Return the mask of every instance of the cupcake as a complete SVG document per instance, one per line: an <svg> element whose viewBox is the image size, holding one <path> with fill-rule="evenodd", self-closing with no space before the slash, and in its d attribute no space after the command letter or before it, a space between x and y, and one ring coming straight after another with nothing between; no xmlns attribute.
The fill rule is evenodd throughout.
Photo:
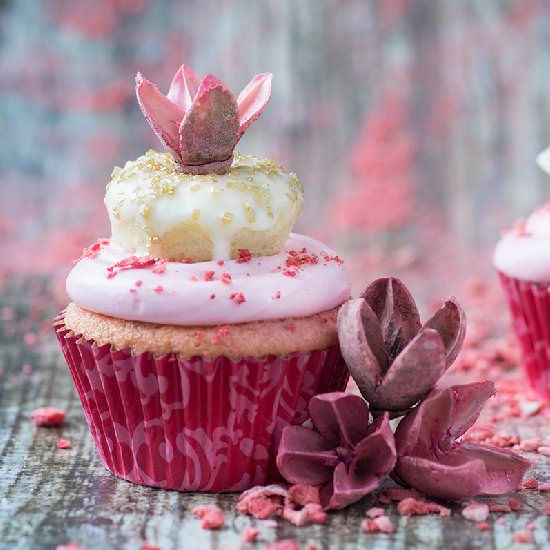
<svg viewBox="0 0 550 550"><path fill-rule="evenodd" d="M271 94L271 74L256 75L237 98L212 74L202 78L183 65L174 77L167 97L138 73L136 95L144 115L169 152L150 151L121 168L114 168L104 200L111 224L111 237L100 239L85 249L67 278L67 291L71 301L55 322L56 333L82 403L91 434L103 463L113 474L136 483L169 489L219 492L240 490L278 478L274 458L283 427L306 420L308 400L317 393L344 390L349 376L339 350L336 326L337 309L350 295L350 276L341 259L330 249L311 238L291 232L303 206L303 189L297 176L272 160L234 153L234 147L252 121L260 115Z"/></svg>
<svg viewBox="0 0 550 550"><path fill-rule="evenodd" d="M545 399L550 401L550 203L536 209L526 220L519 220L513 229L505 233L498 242L494 254L494 263L505 292L511 314L514 331L519 342L524 366L532 388ZM550 148L539 155L537 162L546 172L550 174Z"/></svg>

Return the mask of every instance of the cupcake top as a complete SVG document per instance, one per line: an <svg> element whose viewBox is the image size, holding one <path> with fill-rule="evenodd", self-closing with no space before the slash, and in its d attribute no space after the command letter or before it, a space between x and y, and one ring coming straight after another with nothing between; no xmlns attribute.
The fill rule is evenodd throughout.
<svg viewBox="0 0 550 550"><path fill-rule="evenodd" d="M550 203L538 208L525 220L519 220L513 229L506 232L499 241L496 247L493 258L496 269L509 277L536 282L545 282L550 281Z"/></svg>
<svg viewBox="0 0 550 550"><path fill-rule="evenodd" d="M340 259L330 249L308 237L290 233L303 205L303 189L297 177L272 160L232 153L235 145L248 127L260 114L270 97L271 75L264 73L253 78L237 98L215 77L208 75L202 79L184 65L178 71L166 96L140 74L136 77L136 95L145 117L169 152L159 153L152 150L121 168L115 168L106 190L105 201L111 224L111 239L102 239L85 250L67 278L67 290L71 299L82 308L116 318L160 324L188 326L208 326L310 316L333 309L349 298L351 287L350 275Z"/></svg>

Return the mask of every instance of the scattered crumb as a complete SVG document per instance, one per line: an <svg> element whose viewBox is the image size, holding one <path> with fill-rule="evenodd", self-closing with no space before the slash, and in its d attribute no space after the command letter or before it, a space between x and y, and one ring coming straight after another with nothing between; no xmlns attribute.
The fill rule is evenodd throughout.
<svg viewBox="0 0 550 550"><path fill-rule="evenodd" d="M41 407L34 410L31 415L31 419L33 423L37 426L42 426L49 427L60 426L64 423L65 417L65 411L52 407Z"/></svg>
<svg viewBox="0 0 550 550"><path fill-rule="evenodd" d="M515 533L514 532L513 538L514 542L523 543L529 543L533 542L533 536L531 532L527 530L523 530L525 531L519 531Z"/></svg>
<svg viewBox="0 0 550 550"><path fill-rule="evenodd" d="M218 529L224 526L225 522L225 518L221 509L215 505L203 505L195 507L192 511L193 514L202 520L201 525L202 529Z"/></svg>
<svg viewBox="0 0 550 550"><path fill-rule="evenodd" d="M57 447L60 449L70 449L72 445L71 446L71 441L66 439L58 439L57 442Z"/></svg>
<svg viewBox="0 0 550 550"><path fill-rule="evenodd" d="M434 502L427 501L422 499L412 497L408 497L399 502L397 509L398 513L403 516L424 515L435 513L439 514L442 517L446 517L451 514L451 510Z"/></svg>
<svg viewBox="0 0 550 550"><path fill-rule="evenodd" d="M247 542L247 543L256 541L257 537L259 536L260 532L259 530L253 527L245 527L241 533L241 539L243 542Z"/></svg>
<svg viewBox="0 0 550 550"><path fill-rule="evenodd" d="M471 521L481 522L486 520L489 515L489 506L486 504L477 502L473 502L465 507L462 511L462 516L468 520Z"/></svg>

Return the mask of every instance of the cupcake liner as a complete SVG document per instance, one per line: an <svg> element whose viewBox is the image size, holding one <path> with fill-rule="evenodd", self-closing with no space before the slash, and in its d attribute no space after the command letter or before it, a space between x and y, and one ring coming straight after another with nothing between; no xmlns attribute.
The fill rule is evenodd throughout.
<svg viewBox="0 0 550 550"><path fill-rule="evenodd" d="M523 364L531 386L540 396L550 401L550 283L538 283L511 278L502 273L498 274L505 292L511 314L514 331L519 342L522 355Z"/></svg>
<svg viewBox="0 0 550 550"><path fill-rule="evenodd" d="M271 356L264 359L246 358L235 360L222 356L209 360L198 357L183 359L172 353L159 358L150 353L133 354L130 349L116 351L109 345L100 346L67 329L61 316L56 320L55 331L81 400L92 437L102 461L111 472L131 482L168 489L217 492L238 491L278 479L275 458L282 428L290 424L301 424L307 417L307 403L314 394L345 390L349 375L338 346L306 353L294 353L285 357Z"/></svg>

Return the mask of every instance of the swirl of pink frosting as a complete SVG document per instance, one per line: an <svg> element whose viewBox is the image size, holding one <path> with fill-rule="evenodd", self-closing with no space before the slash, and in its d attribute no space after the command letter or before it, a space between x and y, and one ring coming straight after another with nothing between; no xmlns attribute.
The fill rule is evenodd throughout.
<svg viewBox="0 0 550 550"><path fill-rule="evenodd" d="M282 251L274 256L251 258L244 251L240 260L189 263L156 261L149 257L128 257L128 252L105 240L91 247L76 264L68 276L66 285L69 296L78 305L91 311L122 319L185 326L207 326L309 316L336 307L350 297L351 278L347 269L333 251L317 241L305 236L291 233Z"/></svg>

